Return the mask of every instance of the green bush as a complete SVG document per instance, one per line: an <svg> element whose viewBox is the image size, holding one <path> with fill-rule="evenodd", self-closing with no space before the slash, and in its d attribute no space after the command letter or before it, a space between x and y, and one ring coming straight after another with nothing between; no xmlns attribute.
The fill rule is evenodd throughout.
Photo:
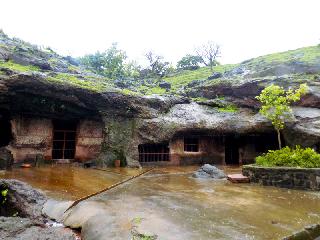
<svg viewBox="0 0 320 240"><path fill-rule="evenodd" d="M266 153L260 156L256 157L256 164L262 166L270 167L279 166L290 167L313 168L320 168L320 155L311 148L301 148L299 145L294 148L285 147L280 150L270 150Z"/></svg>

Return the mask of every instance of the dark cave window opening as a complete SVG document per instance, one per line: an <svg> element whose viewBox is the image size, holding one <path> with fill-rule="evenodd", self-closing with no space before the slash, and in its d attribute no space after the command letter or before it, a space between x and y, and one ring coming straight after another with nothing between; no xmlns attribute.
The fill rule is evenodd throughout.
<svg viewBox="0 0 320 240"><path fill-rule="evenodd" d="M253 163L255 160L255 156L257 156L267 152L269 150L277 150L277 138L276 133L271 133L267 133L244 135L238 135L234 134L225 136L225 163L228 165L236 165L240 164L240 155L241 157L241 163ZM247 149L248 146L252 148Z"/></svg>
<svg viewBox="0 0 320 240"><path fill-rule="evenodd" d="M239 164L239 137L237 136L231 135L225 137L225 163L228 165L235 165Z"/></svg>
<svg viewBox="0 0 320 240"><path fill-rule="evenodd" d="M13 140L12 129L11 124L9 119L5 118L0 118L0 147L3 147L9 145L10 141Z"/></svg>
<svg viewBox="0 0 320 240"><path fill-rule="evenodd" d="M61 159L70 159L70 160L74 159L75 155L76 142L76 138L77 122L73 121L72 121L53 120L53 140L52 155L52 159L56 160Z"/></svg>
<svg viewBox="0 0 320 240"><path fill-rule="evenodd" d="M138 146L139 154L139 162L145 163L146 162L153 162L170 161L170 153L169 144L167 143L163 143L159 144L141 144Z"/></svg>
<svg viewBox="0 0 320 240"><path fill-rule="evenodd" d="M184 140L184 151L187 152L199 152L199 138L197 137L185 137Z"/></svg>

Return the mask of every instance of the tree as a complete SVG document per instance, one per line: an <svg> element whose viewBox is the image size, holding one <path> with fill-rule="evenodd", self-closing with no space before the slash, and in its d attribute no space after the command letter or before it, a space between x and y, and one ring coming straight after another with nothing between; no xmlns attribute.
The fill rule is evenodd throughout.
<svg viewBox="0 0 320 240"><path fill-rule="evenodd" d="M195 51L197 55L201 60L202 63L206 66L210 66L211 71L213 71L213 67L219 64L217 60L218 57L220 57L221 51L220 45L211 41L208 42L196 48Z"/></svg>
<svg viewBox="0 0 320 240"><path fill-rule="evenodd" d="M189 54L186 54L182 59L178 61L177 66L178 69L190 70L194 70L199 68L200 67L200 63L202 63L202 59L201 57Z"/></svg>
<svg viewBox="0 0 320 240"><path fill-rule="evenodd" d="M156 55L154 52L150 51L145 54L145 56L149 63L149 70L150 74L154 76L158 76L162 77L165 76L170 68L170 63L165 61L163 61L163 57L159 55Z"/></svg>
<svg viewBox="0 0 320 240"><path fill-rule="evenodd" d="M86 55L80 59L81 64L87 67L91 70L96 73L107 77L111 79L120 79L124 78L126 74L125 69L125 61L127 57L125 51L118 49L117 43L113 43L111 47L104 52L97 52L93 54Z"/></svg>
<svg viewBox="0 0 320 240"><path fill-rule="evenodd" d="M259 96L256 97L262 104L259 112L269 120L271 121L274 127L277 132L279 147L281 150L281 138L280 132L285 126L285 120L289 120L294 117L290 105L292 103L300 100L301 96L307 93L308 88L306 84L301 84L297 90L290 89L287 91L282 87L272 84L264 89Z"/></svg>
<svg viewBox="0 0 320 240"><path fill-rule="evenodd" d="M103 75L104 68L105 54L98 51L94 54L89 54L79 58L79 62L83 65L89 69L93 72L98 74Z"/></svg>
<svg viewBox="0 0 320 240"><path fill-rule="evenodd" d="M117 48L117 43L113 43L111 47L106 51L106 55L104 67L104 75L110 78L111 79L121 79L125 77L125 71L124 67L125 61L127 58L126 52Z"/></svg>
<svg viewBox="0 0 320 240"><path fill-rule="evenodd" d="M130 61L128 62L124 65L125 77L131 77L135 79L139 78L140 76L140 72L142 68L136 61Z"/></svg>

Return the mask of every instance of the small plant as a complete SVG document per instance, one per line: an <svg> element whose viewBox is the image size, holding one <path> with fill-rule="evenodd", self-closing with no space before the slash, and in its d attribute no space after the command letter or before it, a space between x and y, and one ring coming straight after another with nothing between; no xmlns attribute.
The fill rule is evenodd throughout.
<svg viewBox="0 0 320 240"><path fill-rule="evenodd" d="M311 148L303 148L297 145L294 149L287 146L279 150L270 150L266 153L260 156L256 157L256 164L261 166L270 167L282 166L286 167L290 167L313 168L320 168L320 155Z"/></svg>
<svg viewBox="0 0 320 240"><path fill-rule="evenodd" d="M135 217L132 221L133 223L138 225L141 224L142 220L142 218L140 217Z"/></svg>
<svg viewBox="0 0 320 240"><path fill-rule="evenodd" d="M136 236L133 236L132 240L153 240L157 239L153 236L142 234L140 234Z"/></svg>
<svg viewBox="0 0 320 240"><path fill-rule="evenodd" d="M0 201L1 204L5 204L6 200L7 200L8 190L9 189L3 189L5 190L1 190Z"/></svg>
<svg viewBox="0 0 320 240"><path fill-rule="evenodd" d="M228 104L228 105L222 107L218 107L218 110L221 112L228 112L233 113L238 111L240 109L236 108L238 107L232 104Z"/></svg>
<svg viewBox="0 0 320 240"><path fill-rule="evenodd" d="M155 240L157 239L157 235L150 235L142 233L139 233L137 230L137 225L140 225L143 219L144 218L138 217L134 217L136 218L132 219L133 228L131 230L132 236L133 236L131 240Z"/></svg>
<svg viewBox="0 0 320 240"><path fill-rule="evenodd" d="M281 149L281 141L280 132L285 126L285 121L293 118L292 110L290 106L291 103L299 101L302 96L307 93L307 84L301 84L299 88L295 90L290 89L287 91L282 87L272 84L264 89L259 96L256 97L262 104L261 108L259 112L269 120L271 121L274 127L277 132L278 138L279 149Z"/></svg>
<svg viewBox="0 0 320 240"><path fill-rule="evenodd" d="M12 214L12 217L16 217L20 214L18 212L14 212L16 213Z"/></svg>

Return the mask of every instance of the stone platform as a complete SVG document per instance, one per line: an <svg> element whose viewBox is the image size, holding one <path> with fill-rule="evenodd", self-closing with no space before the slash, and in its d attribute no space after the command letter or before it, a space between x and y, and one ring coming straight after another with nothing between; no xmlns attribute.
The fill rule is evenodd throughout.
<svg viewBox="0 0 320 240"><path fill-rule="evenodd" d="M235 183L249 183L250 181L251 180L247 177L241 174L229 174L231 175L227 175L227 178L230 182Z"/></svg>

